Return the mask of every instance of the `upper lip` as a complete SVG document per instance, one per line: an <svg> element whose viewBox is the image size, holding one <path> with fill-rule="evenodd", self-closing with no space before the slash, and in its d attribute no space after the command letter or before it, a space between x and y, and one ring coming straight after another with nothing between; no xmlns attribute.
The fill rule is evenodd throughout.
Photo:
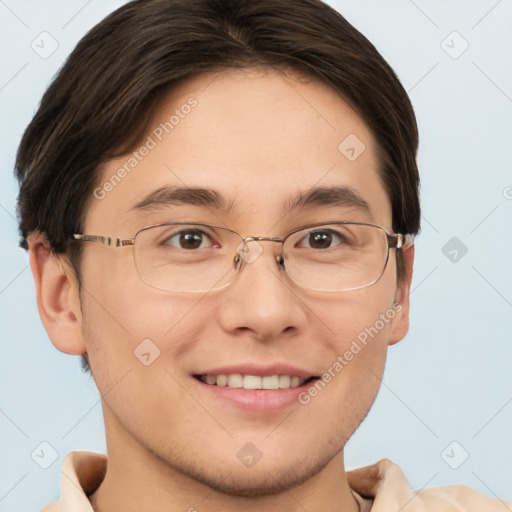
<svg viewBox="0 0 512 512"><path fill-rule="evenodd" d="M226 375L237 374L259 376L287 375L292 376L296 376L302 379L307 379L316 375L308 371L289 364L280 364L278 363L270 365L257 365L253 363L245 363L241 364L212 368L193 374L196 375Z"/></svg>

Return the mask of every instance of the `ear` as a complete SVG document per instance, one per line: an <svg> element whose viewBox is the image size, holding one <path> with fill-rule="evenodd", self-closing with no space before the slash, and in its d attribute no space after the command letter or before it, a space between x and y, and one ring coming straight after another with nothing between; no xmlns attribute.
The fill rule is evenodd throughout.
<svg viewBox="0 0 512 512"><path fill-rule="evenodd" d="M30 264L35 283L38 310L43 324L53 345L62 352L75 355L81 355L86 351L82 329L82 316L80 306L78 283L71 266L64 259L52 251L46 236L41 233L33 233L27 238Z"/></svg>
<svg viewBox="0 0 512 512"><path fill-rule="evenodd" d="M399 305L396 309L396 314L392 321L390 335L388 345L394 345L403 339L409 330L410 290L413 272L414 254L415 247L412 240L401 248L406 274L405 278L397 287L395 298L395 304Z"/></svg>

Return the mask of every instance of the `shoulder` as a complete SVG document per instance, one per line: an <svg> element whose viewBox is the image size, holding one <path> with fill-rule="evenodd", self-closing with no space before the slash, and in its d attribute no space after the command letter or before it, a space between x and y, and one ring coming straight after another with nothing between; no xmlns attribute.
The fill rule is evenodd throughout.
<svg viewBox="0 0 512 512"><path fill-rule="evenodd" d="M405 476L399 465L388 459L383 459L372 465L356 469L347 473L349 484L354 491L365 498L373 500L372 512L386 512L397 507L404 512L483 512L504 512L508 510L512 511L512 504L498 498L491 498L480 493L468 486L462 484L413 490L409 485Z"/></svg>
<svg viewBox="0 0 512 512"><path fill-rule="evenodd" d="M508 502L499 498L494 498L481 494L474 489L464 484L456 484L447 486L424 489L418 493L422 500L427 511L432 507L437 506L449 507L448 510L456 512L478 512L482 511L491 512L504 512L508 510L512 512L512 503Z"/></svg>
<svg viewBox="0 0 512 512"><path fill-rule="evenodd" d="M60 487L60 496L57 500L53 501L40 510L43 512L93 512L87 496L95 491L102 481L105 475L107 464L107 456L99 453L84 451L72 451L67 454L62 463Z"/></svg>
<svg viewBox="0 0 512 512"><path fill-rule="evenodd" d="M62 512L62 509L59 504L59 500L56 500L43 507L40 512Z"/></svg>

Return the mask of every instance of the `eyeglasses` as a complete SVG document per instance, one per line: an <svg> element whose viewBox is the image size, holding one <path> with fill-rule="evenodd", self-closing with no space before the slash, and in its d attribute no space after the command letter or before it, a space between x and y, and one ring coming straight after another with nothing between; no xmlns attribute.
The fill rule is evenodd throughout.
<svg viewBox="0 0 512 512"><path fill-rule="evenodd" d="M284 237L245 237L226 227L212 224L177 222L147 226L137 231L132 238L123 239L106 236L82 234L69 235L71 239L98 243L114 248L132 245L136 269L143 282L157 289L176 292L207 292L224 288L232 282L245 264L253 263L264 250L260 242L275 242L281 244L281 249L276 258L278 264L287 274L292 281L301 287L323 292L342 292L368 287L376 283L384 273L389 257L389 249L399 250L412 239L404 234L390 234L380 226L365 223L349 222L333 222L310 225L293 230Z"/></svg>

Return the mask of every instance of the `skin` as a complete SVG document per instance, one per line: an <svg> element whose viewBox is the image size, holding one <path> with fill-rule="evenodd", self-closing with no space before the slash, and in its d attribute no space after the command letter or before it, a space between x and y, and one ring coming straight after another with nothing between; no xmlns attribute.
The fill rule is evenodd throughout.
<svg viewBox="0 0 512 512"><path fill-rule="evenodd" d="M50 252L42 234L30 236L30 261L36 284L39 313L54 346L67 354L88 354L95 381L101 393L109 461L105 480L90 498L96 510L104 512L145 510L252 511L358 511L344 468L343 447L368 412L376 396L384 368L388 346L402 340L408 329L409 297L414 247L404 250L408 278L397 286L395 250L390 250L390 259L382 278L373 286L345 293L316 292L299 288L280 271L274 259L279 245L263 242L264 252L225 289L205 295L164 292L147 286L137 275L131 247L114 249L85 242L82 264L82 291L65 261ZM391 232L391 202L379 177L374 139L363 121L328 85L266 69L247 69L198 76L170 92L157 111L153 127L166 120L192 96L199 104L102 200L91 198L83 233L131 238L144 225L175 220L221 223L247 236L282 236L293 229L310 223L337 220L372 222ZM403 306L390 323L307 405L296 403L277 414L246 413L226 402L211 400L191 376L206 369L240 362L285 362L319 375L328 369L366 327L370 326L397 301ZM182 185L216 189L231 205L229 212L185 204L136 213L128 210L160 185ZM371 216L355 208L326 206L305 208L286 214L288 198L312 186L351 186L370 206ZM149 366L142 365L132 352L147 337L157 345L162 354ZM356 134L367 148L353 163L337 149L348 134ZM243 465L235 454L248 442L255 444L263 456L251 469ZM125 156L108 163L102 171L102 184L127 160Z"/></svg>

